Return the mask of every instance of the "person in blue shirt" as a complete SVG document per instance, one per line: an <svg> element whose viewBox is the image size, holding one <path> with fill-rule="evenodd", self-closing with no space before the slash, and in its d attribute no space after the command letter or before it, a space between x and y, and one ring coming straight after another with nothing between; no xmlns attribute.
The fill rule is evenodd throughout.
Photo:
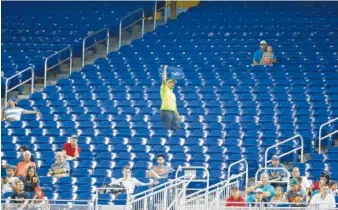
<svg viewBox="0 0 338 210"><path fill-rule="evenodd" d="M260 181L256 184L246 189L246 193L248 194L247 201L249 203L253 202L255 198L255 194L254 194L257 188L260 188L263 192L262 197L266 199L268 201L270 201L273 196L275 196L275 188L271 185L269 183L269 175L266 173L262 173L261 178L260 176Z"/></svg>
<svg viewBox="0 0 338 210"><path fill-rule="evenodd" d="M263 55L266 51L267 46L267 42L265 40L261 40L260 43L260 49L255 52L253 60L253 65L260 65L261 63L261 62Z"/></svg>
<svg viewBox="0 0 338 210"><path fill-rule="evenodd" d="M272 160L272 164L271 162L268 166L268 168L274 168L276 169L269 169L267 170L267 174L270 176L270 180L275 180L279 181L284 180L282 179L286 177L286 171L279 168L285 168L285 166L279 162L279 157L277 155L273 155Z"/></svg>

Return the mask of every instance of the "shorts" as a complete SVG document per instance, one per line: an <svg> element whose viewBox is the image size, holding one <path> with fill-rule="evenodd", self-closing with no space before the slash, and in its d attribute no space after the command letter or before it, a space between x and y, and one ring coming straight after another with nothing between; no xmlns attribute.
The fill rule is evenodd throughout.
<svg viewBox="0 0 338 210"><path fill-rule="evenodd" d="M175 130L174 131L180 128L180 123L178 118L173 111L161 110L160 115L160 120L161 118L163 128L171 130Z"/></svg>

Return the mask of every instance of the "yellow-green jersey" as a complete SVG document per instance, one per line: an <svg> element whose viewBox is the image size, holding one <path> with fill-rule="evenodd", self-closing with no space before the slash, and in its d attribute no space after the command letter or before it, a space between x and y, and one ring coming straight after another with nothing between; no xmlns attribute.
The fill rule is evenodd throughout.
<svg viewBox="0 0 338 210"><path fill-rule="evenodd" d="M168 86L163 84L162 83L160 93L162 102L161 109L162 110L173 111L177 114L178 114L176 101L176 97L172 89L168 88Z"/></svg>

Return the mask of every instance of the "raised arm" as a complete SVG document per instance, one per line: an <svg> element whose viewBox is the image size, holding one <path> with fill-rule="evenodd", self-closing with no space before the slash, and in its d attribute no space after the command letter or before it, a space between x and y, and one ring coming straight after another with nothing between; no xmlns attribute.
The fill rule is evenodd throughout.
<svg viewBox="0 0 338 210"><path fill-rule="evenodd" d="M164 65L162 75L162 85L165 85L167 80L167 71L166 73L168 66L166 65Z"/></svg>

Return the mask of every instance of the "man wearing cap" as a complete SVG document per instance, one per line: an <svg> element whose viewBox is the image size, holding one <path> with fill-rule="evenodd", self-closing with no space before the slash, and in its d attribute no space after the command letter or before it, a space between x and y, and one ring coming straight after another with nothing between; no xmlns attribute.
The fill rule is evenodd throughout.
<svg viewBox="0 0 338 210"><path fill-rule="evenodd" d="M269 202L271 199L275 194L275 190L273 186L269 184L269 175L266 173L262 173L260 180L257 184L250 187L246 189L246 192L248 195L247 201L250 202L252 202L254 198L253 199L252 193L254 193L257 188L259 188L263 190L263 198L266 198Z"/></svg>
<svg viewBox="0 0 338 210"><path fill-rule="evenodd" d="M255 52L253 60L253 65L257 65L261 64L261 62L264 52L266 52L267 44L267 43L265 40L261 40L260 43L260 49Z"/></svg>
<svg viewBox="0 0 338 210"><path fill-rule="evenodd" d="M226 206L229 207L231 206L236 207L245 207L246 205L245 199L244 197L240 195L239 188L237 185L233 185L231 188L231 196L229 196L226 200Z"/></svg>
<svg viewBox="0 0 338 210"><path fill-rule="evenodd" d="M173 91L176 81L175 79L168 79L167 81L167 72L166 72L168 67L166 64L163 69L162 78L162 83L160 93L162 102L161 109L160 117L162 122L163 128L169 129L174 131L178 129L179 129L180 125L178 124L181 122L181 118L178 112L176 101L176 97Z"/></svg>
<svg viewBox="0 0 338 210"><path fill-rule="evenodd" d="M295 196L290 206L291 207L307 207L307 203L305 201L304 203L304 198L302 194L303 193L297 192L295 195Z"/></svg>
<svg viewBox="0 0 338 210"><path fill-rule="evenodd" d="M274 180L281 181L286 175L286 171L281 168L285 168L285 166L279 162L279 157L277 155L273 155L272 159L272 163L268 165L269 170L268 168L267 172L270 177L270 180Z"/></svg>
<svg viewBox="0 0 338 210"><path fill-rule="evenodd" d="M19 107L16 107L16 99L14 98L10 98L7 103L8 106L2 111L1 119L3 120L10 121L20 121L21 119L21 115L24 114L35 114L40 115L41 113L37 111L31 111L23 109Z"/></svg>
<svg viewBox="0 0 338 210"><path fill-rule="evenodd" d="M285 195L285 197L289 202L293 202L296 197L297 194L300 193L302 195L303 201L305 197L306 196L305 191L301 188L297 179L295 178L293 178L290 182L290 190L287 191Z"/></svg>
<svg viewBox="0 0 338 210"><path fill-rule="evenodd" d="M291 175L292 175L291 179L296 178L294 179L301 180L300 182L299 180L300 185L305 192L308 193L311 187L309 180L304 176L300 176L300 169L297 167L293 167ZM287 190L291 189L290 188L289 184Z"/></svg>
<svg viewBox="0 0 338 210"><path fill-rule="evenodd" d="M78 137L77 135L73 135L70 137L70 141L68 144L68 142L63 145L63 147L62 151L66 160L76 160L79 156L81 150L78 146L77 141L78 141Z"/></svg>

